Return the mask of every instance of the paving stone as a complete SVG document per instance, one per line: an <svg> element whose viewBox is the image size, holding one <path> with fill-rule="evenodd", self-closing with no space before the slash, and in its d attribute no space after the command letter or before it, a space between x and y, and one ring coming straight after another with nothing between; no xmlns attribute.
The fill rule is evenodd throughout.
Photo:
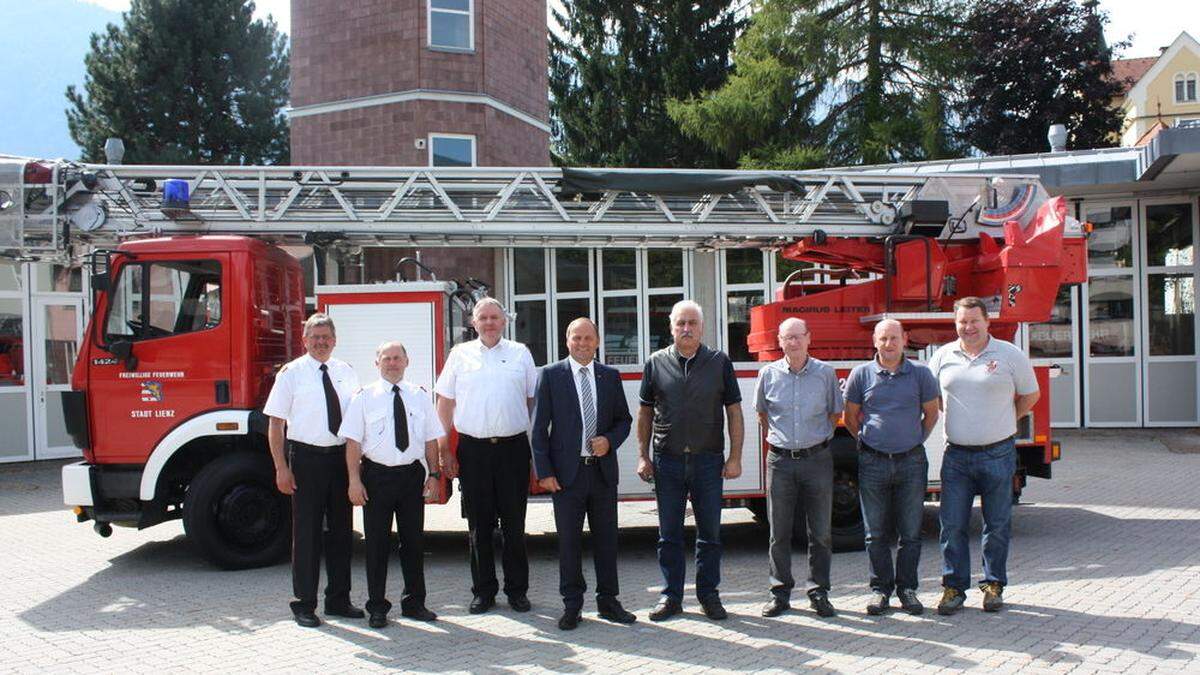
<svg viewBox="0 0 1200 675"><path fill-rule="evenodd" d="M7 544L0 560L0 592L7 601L0 618L0 673L63 671L144 673L228 671L281 672L309 671L530 672L900 672L1150 673L1200 671L1200 512L1195 487L1200 481L1200 454L1172 452L1152 431L1063 433L1064 450L1051 482L1032 478L1015 513L1006 610L996 615L980 612L981 594L971 588L965 610L950 618L933 613L941 589L935 505L925 508L920 594L928 609L922 618L895 612L883 617L868 617L867 560L862 551L835 555L831 598L840 614L830 621L816 617L798 595L794 610L774 620L757 615L766 594L766 531L743 510L725 511L722 596L732 616L722 623L705 620L689 584L684 617L660 624L647 621L662 582L654 559L656 517L652 503L621 504L621 599L640 619L634 626L617 626L596 618L593 598L586 599L582 626L570 634L558 631L557 559L552 512L547 502L535 501L528 508L533 612L518 615L502 603L487 615L471 616L465 528L457 503L427 509L427 603L442 619L429 627L398 618L385 630L369 629L364 623L336 618L317 630L300 629L289 619L289 566L234 572L217 571L195 555L176 521L139 532L120 528L103 540L61 507L57 462L0 465L0 528ZM355 540L354 598L365 602L362 540ZM388 577L395 601L402 583L397 560ZM973 520L972 559L978 565L979 514ZM792 564L802 580L804 556L798 551Z"/></svg>

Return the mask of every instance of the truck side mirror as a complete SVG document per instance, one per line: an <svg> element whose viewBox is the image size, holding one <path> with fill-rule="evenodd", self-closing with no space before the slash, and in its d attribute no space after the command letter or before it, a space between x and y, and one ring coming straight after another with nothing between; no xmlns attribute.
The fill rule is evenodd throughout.
<svg viewBox="0 0 1200 675"><path fill-rule="evenodd" d="M110 276L107 270L91 274L91 286L94 293L100 293L107 292L110 287Z"/></svg>
<svg viewBox="0 0 1200 675"><path fill-rule="evenodd" d="M125 371L131 371L136 370L138 363L137 357L133 354L133 343L126 340L118 340L106 346L108 350L117 357L123 360Z"/></svg>

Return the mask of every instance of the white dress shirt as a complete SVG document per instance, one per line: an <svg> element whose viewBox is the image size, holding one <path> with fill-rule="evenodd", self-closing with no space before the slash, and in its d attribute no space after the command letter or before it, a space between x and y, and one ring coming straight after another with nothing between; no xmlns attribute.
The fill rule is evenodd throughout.
<svg viewBox="0 0 1200 675"><path fill-rule="evenodd" d="M264 415L287 420L286 439L310 445L328 447L342 444L344 440L329 431L324 387L320 362L307 353L285 365L277 374L273 387L263 408ZM326 363L331 381L338 396L343 417L352 396L359 388L359 381L351 365L331 357Z"/></svg>
<svg viewBox="0 0 1200 675"><path fill-rule="evenodd" d="M412 384L402 381L398 383L407 418L409 447L401 449L396 447L392 383L380 378L364 388L353 397L340 428L340 436L362 444L362 455L373 462L389 466L406 465L416 461L425 462L425 446L428 441L435 440L445 435L428 392Z"/></svg>
<svg viewBox="0 0 1200 675"><path fill-rule="evenodd" d="M598 422L598 402L596 394L596 363L594 359L586 366L579 363L572 357L568 357L568 362L571 368L572 378L575 386L580 412L582 426L586 426L586 417L583 407L583 394L581 387L580 371L586 369L588 373L585 382L590 391L593 404L593 413ZM587 444L586 427L581 430L581 457L590 455Z"/></svg>
<svg viewBox="0 0 1200 675"><path fill-rule="evenodd" d="M538 373L529 350L521 343L502 339L492 348L487 347L478 339L454 346L436 383L435 391L439 395L455 401L453 421L455 428L460 432L476 438L507 437L528 431L530 424L528 400L535 395Z"/></svg>

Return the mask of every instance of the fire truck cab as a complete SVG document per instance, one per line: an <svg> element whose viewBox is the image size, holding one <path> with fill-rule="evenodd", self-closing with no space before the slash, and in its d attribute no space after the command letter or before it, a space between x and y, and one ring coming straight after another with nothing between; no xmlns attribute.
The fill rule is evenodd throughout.
<svg viewBox="0 0 1200 675"><path fill-rule="evenodd" d="M81 347L66 407L68 429L86 460L63 468L64 500L75 505L79 520L92 519L103 535L114 525L142 528L181 517L187 534L208 557L223 567L253 567L278 560L289 548L289 501L276 490L266 439L266 420L260 411L278 367L302 353L301 330L304 301L299 263L279 248L246 237L216 236L209 237L145 239L97 254L94 310Z"/></svg>

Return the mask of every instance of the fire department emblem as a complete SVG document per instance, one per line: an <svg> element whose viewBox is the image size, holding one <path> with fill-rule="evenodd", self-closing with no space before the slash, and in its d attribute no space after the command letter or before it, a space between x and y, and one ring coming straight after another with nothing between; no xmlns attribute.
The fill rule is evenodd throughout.
<svg viewBox="0 0 1200 675"><path fill-rule="evenodd" d="M162 383L158 381L143 381L140 386L141 402L161 402L163 398L163 390Z"/></svg>
<svg viewBox="0 0 1200 675"><path fill-rule="evenodd" d="M1008 305L1011 307L1017 305L1017 296L1024 288L1019 284L1010 284L1008 288Z"/></svg>

